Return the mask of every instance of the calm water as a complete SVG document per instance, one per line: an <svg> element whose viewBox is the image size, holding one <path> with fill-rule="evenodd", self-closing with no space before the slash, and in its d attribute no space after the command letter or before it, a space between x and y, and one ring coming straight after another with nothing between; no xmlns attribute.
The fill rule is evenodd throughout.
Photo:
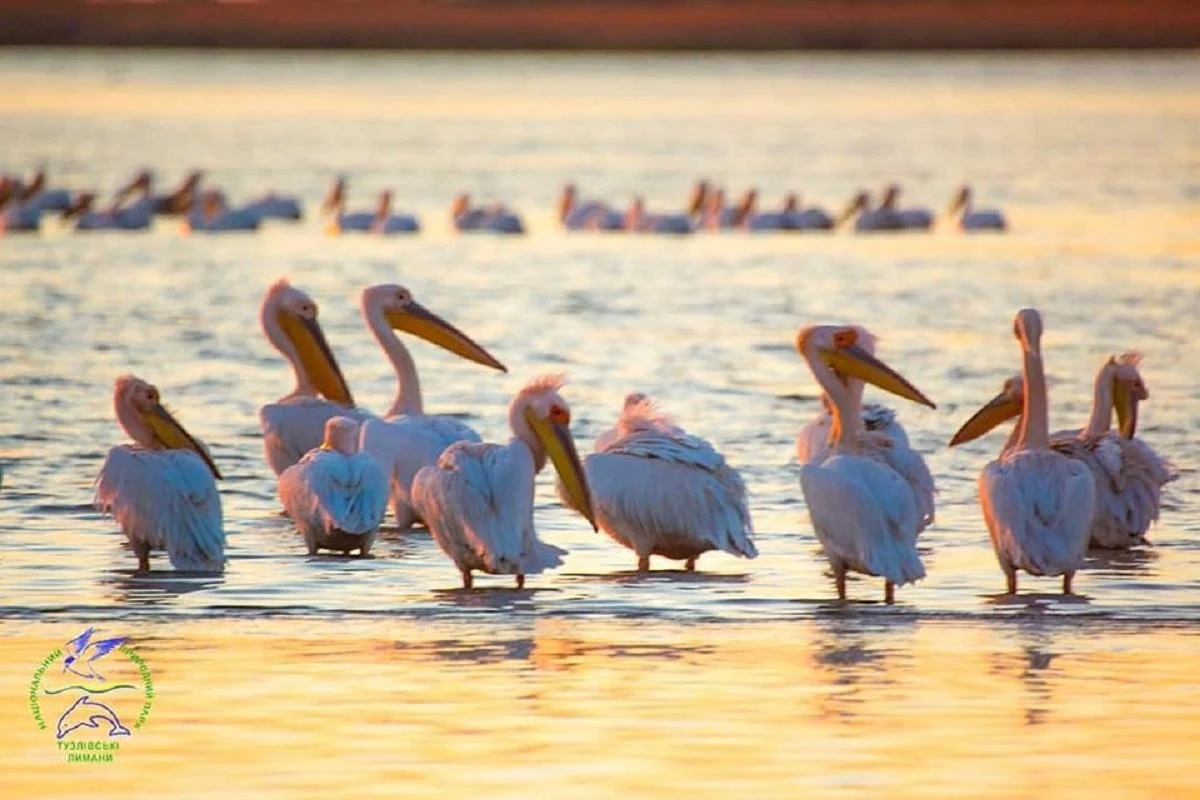
<svg viewBox="0 0 1200 800"><path fill-rule="evenodd" d="M275 188L316 204L335 172L347 173L358 206L389 185L429 228L415 239L326 238L316 218L246 236L182 237L173 222L143 234L74 235L50 226L42 236L0 239L0 466L0 763L20 793L78 794L82 773L93 771L92 797L127 797L150 786L174 797L208 795L214 765L229 765L221 784L242 796L479 794L848 797L876 794L974 796L1140 797L1195 789L1200 730L1194 663L1200 629L1200 422L1197 418L1200 309L1200 67L1196 56L650 57L220 55L14 51L0 53L0 169L46 165L58 183L108 190L147 164L167 182L198 166L237 199ZM461 414L488 439L504 439L507 399L534 373L563 370L582 446L611 423L626 391L643 390L723 451L749 483L761 557L749 562L708 554L697 573L633 574L634 558L560 507L544 474L535 515L543 537L572 551L564 567L519 593L497 578L468 593L427 534L385 532L372 559L309 558L279 509L260 445L256 409L290 389L290 373L257 329L261 292L282 274L310 292L356 396L369 409L389 405L394 379L356 311L361 286L394 280L489 347L512 371L503 377L414 343L429 410ZM1095 370L1108 353L1141 348L1151 399L1142 410L1142 435L1181 467L1149 549L1093 560L1072 602L1042 593L1007 602L975 498L975 475L1000 447L999 434L950 452L943 442L1019 365L1010 317L1023 304L1043 309L1054 427L1083 423ZM795 433L817 410L815 384L790 344L799 324L830 320L862 321L881 337L880 354L940 404L936 411L904 405L901 416L939 483L938 523L921 537L929 577L883 608L875 581L851 582L852 605L835 604L790 461ZM153 381L222 467L229 567L220 579L139 576L112 523L90 510L90 486L108 447L125 439L111 416L111 379L127 370ZM904 237L699 235L686 240L561 234L551 212L563 179L616 201L640 191L654 207L677 207L697 175L775 198L790 188L827 207L841 206L857 186L902 180L910 202L941 209L963 179L1010 214L1010 236L967 238L946 230ZM123 746L117 765L66 768L49 732L34 729L25 701L33 668L87 623L131 636L153 670L159 696L148 727ZM502 198L524 212L532 233L518 241L452 236L444 211L455 191ZM1027 579L1026 592L1052 592L1056 582Z"/></svg>

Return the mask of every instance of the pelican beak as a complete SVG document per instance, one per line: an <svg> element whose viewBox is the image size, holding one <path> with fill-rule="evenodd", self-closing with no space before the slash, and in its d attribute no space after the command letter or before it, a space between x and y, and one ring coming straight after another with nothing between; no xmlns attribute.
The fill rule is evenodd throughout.
<svg viewBox="0 0 1200 800"><path fill-rule="evenodd" d="M589 522L595 531L599 530L597 525L585 472L580 461L574 442L567 423L544 419L538 416L532 409L527 407L524 412L525 418L531 429L541 442L560 477L564 488L573 505Z"/></svg>
<svg viewBox="0 0 1200 800"><path fill-rule="evenodd" d="M1117 416L1119 430L1122 437L1130 439L1134 438L1137 426L1139 398L1131 391L1129 386L1121 381L1114 381L1113 394L1113 402Z"/></svg>
<svg viewBox="0 0 1200 800"><path fill-rule="evenodd" d="M156 440L166 449L176 449L191 450L201 458L216 479L222 479L221 474L205 448L159 403L155 403L149 410L142 413L143 419L153 433Z"/></svg>
<svg viewBox="0 0 1200 800"><path fill-rule="evenodd" d="M468 360L507 373L507 368L482 347L453 325L415 302L410 302L404 309L385 311L385 317L392 328L410 333Z"/></svg>
<svg viewBox="0 0 1200 800"><path fill-rule="evenodd" d="M318 321L314 318L302 317L280 309L278 320L284 332L293 344L302 367L319 393L330 401L345 405L353 405L353 398L338 364L331 351Z"/></svg>
<svg viewBox="0 0 1200 800"><path fill-rule="evenodd" d="M880 388L912 401L936 409L936 405L906 379L863 349L855 345L850 346L827 349L822 349L821 354L827 365L842 375L857 377Z"/></svg>
<svg viewBox="0 0 1200 800"><path fill-rule="evenodd" d="M949 445L954 446L971 441L984 435L999 425L1008 420L1018 416L1022 413L1022 403L1009 396L1008 392L1001 392L980 409L958 430L950 441Z"/></svg>

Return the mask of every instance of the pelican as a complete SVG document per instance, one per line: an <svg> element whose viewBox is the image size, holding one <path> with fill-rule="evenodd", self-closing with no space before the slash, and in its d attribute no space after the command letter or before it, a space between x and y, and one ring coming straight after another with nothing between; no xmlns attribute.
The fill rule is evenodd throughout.
<svg viewBox="0 0 1200 800"><path fill-rule="evenodd" d="M480 442L480 438L469 426L452 417L425 414L418 374L413 358L393 330L409 332L466 359L505 372L505 366L459 330L415 301L407 288L386 284L364 288L361 298L362 312L368 327L393 365L397 379L396 398L382 419L367 420L362 427L361 448L380 463L391 482L390 501L400 529L409 528L417 520L411 501L412 480L423 467L435 465L444 450L456 441Z"/></svg>
<svg viewBox="0 0 1200 800"><path fill-rule="evenodd" d="M613 540L637 553L639 571L648 571L651 554L685 562L686 570L693 571L697 557L711 550L721 550L739 557L752 558L757 556L744 482L709 442L685 432L641 393L628 394L615 427L597 439L595 451L583 460L598 524ZM573 498L566 482L558 481L559 499L571 507Z"/></svg>
<svg viewBox="0 0 1200 800"><path fill-rule="evenodd" d="M502 204L494 203L486 207L470 205L470 196L466 193L460 193L452 203L451 212L452 222L459 232L483 231L501 234L525 234L525 226L519 215L509 209Z"/></svg>
<svg viewBox="0 0 1200 800"><path fill-rule="evenodd" d="M1093 406L1087 423L1080 429L1059 431L1050 436L1050 448L1087 465L1095 480L1096 509L1089 536L1091 546L1104 549L1126 549L1146 542L1145 535L1149 527L1159 516L1161 487L1178 476L1173 467L1142 440L1135 437L1138 403L1148 398L1148 392L1138 370L1141 356L1133 351L1110 358L1103 363L1095 377ZM973 440L1004 421L1021 415L1024 404L1024 378L1019 374L1006 381L1001 392L965 424L950 442L951 446ZM1014 445L1020 429L1018 424L1005 447L1006 451ZM1111 425L1114 406L1120 429L1113 432Z"/></svg>
<svg viewBox="0 0 1200 800"><path fill-rule="evenodd" d="M737 209L726 207L725 193L724 188L714 187L704 192L704 200L700 215L699 227L705 230L722 230L734 227L737 220Z"/></svg>
<svg viewBox="0 0 1200 800"><path fill-rule="evenodd" d="M1040 346L1042 330L1041 315L1034 309L1021 309L1014 320L1014 333L1023 352L1023 397L1020 428L1009 446L982 470L979 480L980 502L996 555L1007 580L1007 593L1017 593L1017 569L1039 576L1063 576L1063 594L1070 594L1074 574L1083 564L1096 504L1096 491L1093 477L1086 465L1052 449L1049 435L1046 385ZM960 441L981 423L979 413L954 439Z"/></svg>
<svg viewBox="0 0 1200 800"><path fill-rule="evenodd" d="M894 602L894 587L921 579L926 574L915 545L922 523L912 489L881 452L889 448L891 443L860 430L860 394L850 385L852 379L860 379L915 402L935 407L917 388L873 356L863 345L871 336L858 326L824 326L803 327L797 334L797 348L830 400L832 419L828 453L801 468L800 482L813 525L833 570L839 599L846 598L846 572L850 570L885 578L885 603Z"/></svg>
<svg viewBox="0 0 1200 800"><path fill-rule="evenodd" d="M72 196L70 190L47 188L47 182L45 168L40 168L25 186L22 201L29 207L41 212L62 212L71 206Z"/></svg>
<svg viewBox="0 0 1200 800"><path fill-rule="evenodd" d="M334 182L322 205L322 213L330 217L327 227L329 233L336 234L348 231L370 231L378 216L378 205L374 211L348 212L344 211L346 199L346 179L340 175Z"/></svg>
<svg viewBox="0 0 1200 800"><path fill-rule="evenodd" d="M874 455L882 460L905 480L912 492L918 515L918 534L935 521L935 486L933 478L922 456L912 448L905 430L896 418L895 411L879 404L862 404L864 382L853 375L843 376L843 382L860 410L858 417L858 432L872 442ZM831 398L823 391L821 398L823 410L816 418L801 429L796 439L796 456L799 464L819 463L827 457L832 445L833 409ZM855 328L857 347L872 357L875 352L875 338L863 328Z"/></svg>
<svg viewBox="0 0 1200 800"><path fill-rule="evenodd" d="M390 189L382 192L379 198L379 203L370 230L374 233L386 235L400 233L416 233L420 231L420 223L413 214L393 213L391 209L393 194Z"/></svg>
<svg viewBox="0 0 1200 800"><path fill-rule="evenodd" d="M15 181L7 176L0 176L0 233L35 232L40 231L41 211L24 203L22 199L23 188L19 181Z"/></svg>
<svg viewBox="0 0 1200 800"><path fill-rule="evenodd" d="M153 195L155 213L160 215L175 216L186 215L193 207L198 189L204 173L198 169L188 173L179 186L174 191L164 195ZM153 180L153 175L148 170L144 170L135 177L133 183L143 178L149 185Z"/></svg>
<svg viewBox="0 0 1200 800"><path fill-rule="evenodd" d="M540 541L534 529L533 506L535 480L549 456L565 485L572 505L597 529L587 482L569 428L571 410L558 392L565 380L560 375L535 377L515 397L509 408L509 421L513 437L507 445L458 441L444 451L435 466L423 467L413 483L413 504L417 514L426 521L436 542L461 571L464 589L472 587L472 571L479 570L491 574L515 574L517 588L523 588L526 574L536 574L560 564L565 551Z"/></svg>
<svg viewBox="0 0 1200 800"><path fill-rule="evenodd" d="M785 216L788 229L795 230L832 230L835 226L835 220L822 208L815 206L804 208L801 204L801 197L795 191L785 194L783 212Z"/></svg>
<svg viewBox="0 0 1200 800"><path fill-rule="evenodd" d="M786 208L779 211L759 212L757 208L758 192L756 188L750 188L746 193L737 210L735 225L749 231L780 231L789 228L788 212Z"/></svg>
<svg viewBox="0 0 1200 800"><path fill-rule="evenodd" d="M969 186L963 184L955 194L949 207L947 213L955 221L959 228L965 231L1005 231L1007 227L1007 221L1002 211L995 209L976 209L973 204L972 192Z"/></svg>
<svg viewBox="0 0 1200 800"><path fill-rule="evenodd" d="M152 225L154 213L152 200L147 195L143 195L129 205L123 205L124 194L120 192L107 209L99 211L93 209L96 197L93 192L82 192L62 215L63 220L75 219L75 231L104 230L145 230Z"/></svg>
<svg viewBox="0 0 1200 800"><path fill-rule="evenodd" d="M303 212L301 202L296 198L271 191L246 205L246 209L255 214L261 219L275 219L297 221L303 219Z"/></svg>
<svg viewBox="0 0 1200 800"><path fill-rule="evenodd" d="M366 557L387 509L388 479L379 464L370 456L359 452L358 444L360 421L346 417L334 417L326 421L322 446L310 451L297 463L287 468L279 477L278 491L286 512L296 523L311 556L319 549L339 551L347 555L353 550Z"/></svg>
<svg viewBox="0 0 1200 800"><path fill-rule="evenodd" d="M870 204L870 198L867 192L861 191L856 194L847 207L838 217L834 224L834 228L839 227L853 219L855 232L895 231L904 229L903 220L892 210L880 207L872 208Z"/></svg>
<svg viewBox="0 0 1200 800"><path fill-rule="evenodd" d="M215 482L222 477L205 448L163 407L156 387L129 374L117 378L113 389L116 418L135 444L111 447L96 481L94 503L100 511L112 513L138 558L139 570L148 571L150 550L165 550L173 567L180 571L219 572L223 570L225 534L223 530L221 505Z"/></svg>
<svg viewBox="0 0 1200 800"><path fill-rule="evenodd" d="M277 476L323 441L325 421L335 416L348 416L360 420L371 417L369 413L354 408L352 396L341 371L328 345L318 320L318 306L306 293L292 286L284 278L267 289L260 310L260 322L267 339L291 364L297 382L294 389L274 403L261 407L259 416L264 435L264 449L267 461Z"/></svg>
<svg viewBox="0 0 1200 800"><path fill-rule="evenodd" d="M598 230L603 231L620 230L624 216L601 201L580 201L576 186L572 183L567 183L564 187L560 198L558 214L560 222L566 230Z"/></svg>
<svg viewBox="0 0 1200 800"><path fill-rule="evenodd" d="M933 223L933 214L926 209L915 207L906 209L897 207L901 190L899 184L890 184L886 189L879 208L892 212L897 215L904 230L929 230Z"/></svg>
<svg viewBox="0 0 1200 800"><path fill-rule="evenodd" d="M684 213L662 214L653 214L646 211L644 200L640 195L634 197L624 218L623 227L626 231L674 234L688 234L694 230L694 222L691 215Z"/></svg>
<svg viewBox="0 0 1200 800"><path fill-rule="evenodd" d="M189 232L211 232L254 231L259 228L262 219L252 207L238 208L229 208L222 193L215 190L209 190L204 193L198 202L185 216L185 230Z"/></svg>

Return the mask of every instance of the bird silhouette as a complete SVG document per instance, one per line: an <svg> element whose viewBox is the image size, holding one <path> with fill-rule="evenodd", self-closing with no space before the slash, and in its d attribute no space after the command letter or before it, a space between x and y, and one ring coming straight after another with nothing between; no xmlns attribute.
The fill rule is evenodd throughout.
<svg viewBox="0 0 1200 800"><path fill-rule="evenodd" d="M92 643L91 639L96 629L90 626L82 634L66 643L68 653L63 663L64 672L69 671L83 678L90 679L105 680L103 675L99 673L93 665L97 661L127 641L127 637L121 637L99 640Z"/></svg>

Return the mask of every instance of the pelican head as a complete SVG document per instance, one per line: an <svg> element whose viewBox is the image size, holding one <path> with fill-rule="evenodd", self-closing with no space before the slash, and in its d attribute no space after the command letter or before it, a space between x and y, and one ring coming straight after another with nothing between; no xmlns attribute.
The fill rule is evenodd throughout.
<svg viewBox="0 0 1200 800"><path fill-rule="evenodd" d="M570 408L559 392L565 381L565 376L555 374L535 377L518 393L510 405L509 414L510 427L516 436L530 446L534 456L536 470L540 471L548 455L559 475L572 507L578 510L591 524L594 530L598 530L585 472L580 461L569 426L571 417Z"/></svg>
<svg viewBox="0 0 1200 800"><path fill-rule="evenodd" d="M1142 358L1141 353L1134 351L1129 351L1119 356L1111 357L1106 365L1106 369L1111 373L1113 392L1113 401L1118 420L1118 425L1121 435L1126 438L1133 438L1136 433L1139 402L1149 399L1148 391L1138 369Z"/></svg>
<svg viewBox="0 0 1200 800"><path fill-rule="evenodd" d="M321 449L326 450L334 450L345 455L355 455L358 451L358 446L360 423L352 418L341 416L337 416L326 421Z"/></svg>
<svg viewBox="0 0 1200 800"><path fill-rule="evenodd" d="M866 210L870 207L870 199L867 191L859 191L851 200L844 211L840 214L835 222L835 227L839 227L850 219L856 214Z"/></svg>
<svg viewBox="0 0 1200 800"><path fill-rule="evenodd" d="M948 208L947 214L952 215L960 211L969 205L971 197L971 190L969 186L964 184L956 191Z"/></svg>
<svg viewBox="0 0 1200 800"><path fill-rule="evenodd" d="M783 210L786 212L797 212L800 208L800 200L799 195L795 192L788 192L784 198Z"/></svg>
<svg viewBox="0 0 1200 800"><path fill-rule="evenodd" d="M626 395L623 402L623 409L628 409L641 403L647 399L647 394L640 392L631 392Z"/></svg>
<svg viewBox="0 0 1200 800"><path fill-rule="evenodd" d="M1024 381L1022 373L1017 373L1006 380L1001 391L967 420L951 439L949 445L955 446L969 442L982 436L1001 424L1020 415L1023 409L1024 399Z"/></svg>
<svg viewBox="0 0 1200 800"><path fill-rule="evenodd" d="M937 406L906 379L873 355L875 338L865 329L860 326L817 325L801 328L797 334L796 349L806 358L814 372L823 369L828 370L842 385L849 385L849 378L857 378L904 398L932 408Z"/></svg>
<svg viewBox="0 0 1200 800"><path fill-rule="evenodd" d="M706 199L710 190L710 183L705 179L699 179L695 185L688 206L688 211L689 215L696 215L704 208Z"/></svg>
<svg viewBox="0 0 1200 800"><path fill-rule="evenodd" d="M92 208L97 197L94 192L86 191L78 194L69 207L63 211L61 215L64 220L79 216L89 212Z"/></svg>
<svg viewBox="0 0 1200 800"><path fill-rule="evenodd" d="M118 421L135 443L146 449L155 450L182 449L191 451L198 455L217 479L222 477L207 451L162 405L158 389L153 385L132 375L121 375L114 382L114 408Z"/></svg>
<svg viewBox="0 0 1200 800"><path fill-rule="evenodd" d="M1018 311L1014 319L1014 335L1021 344L1024 350L1039 351L1043 329L1043 325L1040 313L1036 309L1026 308Z"/></svg>
<svg viewBox="0 0 1200 800"><path fill-rule="evenodd" d="M363 290L361 298L363 313L368 320L379 314L393 329L410 333L468 360L507 373L507 368L482 347L453 325L427 309L415 300L407 288L393 284L383 284L369 287Z"/></svg>
<svg viewBox="0 0 1200 800"><path fill-rule="evenodd" d="M334 181L322 204L322 209L323 213L335 213L343 207L345 201L346 189L346 178L339 175Z"/></svg>
<svg viewBox="0 0 1200 800"><path fill-rule="evenodd" d="M881 201L880 208L890 210L895 208L898 201L901 189L898 184L893 183L886 187Z"/></svg>
<svg viewBox="0 0 1200 800"><path fill-rule="evenodd" d="M470 207L470 195L464 192L458 194L454 199L451 206L451 216L456 219L466 213Z"/></svg>
<svg viewBox="0 0 1200 800"><path fill-rule="evenodd" d="M265 294L260 311L260 322L268 339L293 365L297 373L298 393L317 392L332 402L353 406L353 399L344 377L330 349L318 320L318 305L304 292L294 287L284 278L271 286Z"/></svg>
<svg viewBox="0 0 1200 800"><path fill-rule="evenodd" d="M564 185L560 199L559 208L559 216L560 222L565 222L577 202L577 189L574 183L569 182Z"/></svg>

